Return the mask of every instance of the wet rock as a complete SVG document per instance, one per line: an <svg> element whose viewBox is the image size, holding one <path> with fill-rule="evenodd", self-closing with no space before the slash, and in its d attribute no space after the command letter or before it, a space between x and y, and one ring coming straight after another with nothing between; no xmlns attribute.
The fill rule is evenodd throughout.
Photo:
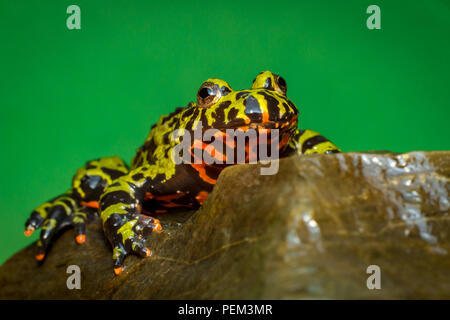
<svg viewBox="0 0 450 320"><path fill-rule="evenodd" d="M242 165L229 168L222 173L213 192L199 211L162 217L164 233L149 235L147 245L155 252L151 258L141 259L133 256L126 259L126 270L118 278L113 274L110 248L97 223L89 226L87 244L80 246L75 244L73 230L66 231L55 243L44 264L39 267L33 259L33 248L29 247L17 253L0 268L0 298L105 299L115 298L136 299L260 299L397 298L450 298L450 227L449 202L450 152L413 152L405 154L351 153L294 157L281 160L278 175L260 175L260 165ZM66 284L68 265L78 265L81 270L81 290L68 290ZM381 289L368 290L366 269L371 265L379 266L381 275Z"/></svg>

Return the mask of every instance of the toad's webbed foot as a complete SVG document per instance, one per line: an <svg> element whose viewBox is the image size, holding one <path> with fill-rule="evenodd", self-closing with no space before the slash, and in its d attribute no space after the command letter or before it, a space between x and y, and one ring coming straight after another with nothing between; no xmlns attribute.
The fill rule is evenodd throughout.
<svg viewBox="0 0 450 320"><path fill-rule="evenodd" d="M133 253L143 257L148 257L152 255L152 251L145 246L145 235L153 231L163 231L159 220L146 216L141 216L136 220L132 220L125 222L125 229L128 228L127 224L133 225L128 232L129 233L128 238L117 237L111 241L114 247L113 251L114 271L117 276L123 271L124 265L124 260L128 254ZM145 217L146 222L142 222L142 217Z"/></svg>
<svg viewBox="0 0 450 320"><path fill-rule="evenodd" d="M145 237L150 233L154 231L162 231L161 225L158 219L140 214L119 214L115 213L110 215L104 226L105 233L113 247L113 255L114 271L117 276L124 270L124 261L127 255L132 253L142 257L148 257L152 255L151 250L145 246Z"/></svg>

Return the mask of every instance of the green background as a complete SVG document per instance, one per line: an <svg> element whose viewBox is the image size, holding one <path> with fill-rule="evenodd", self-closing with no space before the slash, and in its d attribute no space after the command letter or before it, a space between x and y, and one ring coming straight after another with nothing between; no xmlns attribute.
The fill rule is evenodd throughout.
<svg viewBox="0 0 450 320"><path fill-rule="evenodd" d="M445 0L416 1L203 1L59 1L2 0L0 6L0 40L1 100L0 131L2 176L0 187L0 264L17 250L37 239L36 232L31 239L23 237L24 223L32 209L45 200L66 190L76 169L87 160L103 156L118 155L129 161L146 136L150 127L160 116L194 99L201 83L209 77L218 77L227 81L235 89L249 88L256 73L268 69L283 76L288 84L288 95L300 109L300 127L320 131L347 152L382 149L396 151L427 150L450 150L449 142L450 2ZM81 30L67 30L66 25L66 7L75 3L81 7ZM381 7L381 30L368 30L366 9L371 3Z"/></svg>

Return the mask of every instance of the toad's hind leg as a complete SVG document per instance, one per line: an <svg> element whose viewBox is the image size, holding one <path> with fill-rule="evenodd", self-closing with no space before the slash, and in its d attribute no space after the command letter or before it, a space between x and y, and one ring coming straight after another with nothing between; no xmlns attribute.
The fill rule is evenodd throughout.
<svg viewBox="0 0 450 320"><path fill-rule="evenodd" d="M39 239L36 246L37 248L36 259L40 261L44 259L49 244L57 233L68 226L73 224L72 219L78 208L77 202L69 192L59 196L52 200L43 204L34 210L25 225L25 235L29 236L37 229L42 228Z"/></svg>

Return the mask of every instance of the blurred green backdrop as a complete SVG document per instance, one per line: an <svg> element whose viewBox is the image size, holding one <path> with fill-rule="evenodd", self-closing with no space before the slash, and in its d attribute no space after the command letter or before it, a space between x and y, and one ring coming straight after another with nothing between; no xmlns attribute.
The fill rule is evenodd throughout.
<svg viewBox="0 0 450 320"><path fill-rule="evenodd" d="M149 128L160 116L194 99L201 83L209 77L221 77L236 89L248 88L258 72L269 69L284 76L288 84L288 95L301 110L300 126L314 129L329 137L345 151L386 149L394 151L427 150L449 150L449 144L450 4L447 0L419 1L238 1L98 1L88 0L54 1L2 0L0 6L1 63L0 128L2 178L0 186L0 263L22 247L37 239L37 233L30 239L23 237L24 223L33 207L69 188L72 175L87 160L103 156L118 155L129 161L147 135ZM81 30L68 30L66 8L73 3L81 7ZM381 7L381 30L368 30L366 9L371 3Z"/></svg>

